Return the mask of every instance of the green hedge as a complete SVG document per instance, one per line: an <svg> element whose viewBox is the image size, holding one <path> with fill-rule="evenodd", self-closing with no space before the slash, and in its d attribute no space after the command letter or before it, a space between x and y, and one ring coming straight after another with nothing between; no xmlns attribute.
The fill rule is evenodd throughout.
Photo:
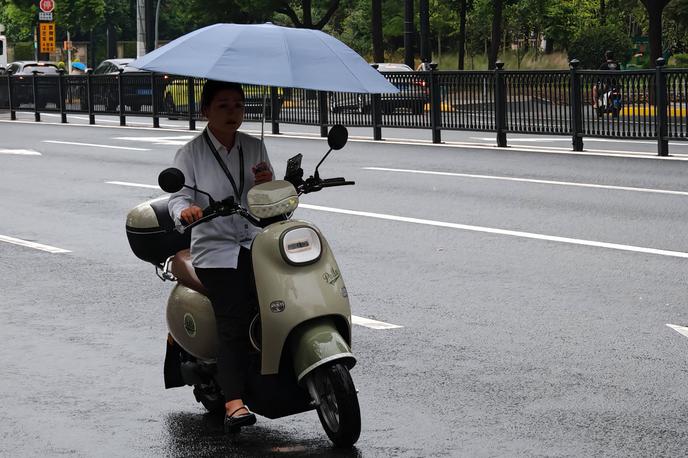
<svg viewBox="0 0 688 458"><path fill-rule="evenodd" d="M684 53L686 54L675 54L670 58L669 62L669 66L673 67L684 68L688 68L688 53Z"/></svg>

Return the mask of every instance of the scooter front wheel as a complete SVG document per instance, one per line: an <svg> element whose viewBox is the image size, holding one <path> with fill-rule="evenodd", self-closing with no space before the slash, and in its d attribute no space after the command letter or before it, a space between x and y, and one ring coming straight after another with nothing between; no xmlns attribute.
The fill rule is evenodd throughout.
<svg viewBox="0 0 688 458"><path fill-rule="evenodd" d="M359 439L361 426L360 411L356 390L348 369L342 363L336 363L331 365L318 368L313 373L315 387L320 399L320 404L317 409L318 415L322 425L331 441L338 447L350 447Z"/></svg>

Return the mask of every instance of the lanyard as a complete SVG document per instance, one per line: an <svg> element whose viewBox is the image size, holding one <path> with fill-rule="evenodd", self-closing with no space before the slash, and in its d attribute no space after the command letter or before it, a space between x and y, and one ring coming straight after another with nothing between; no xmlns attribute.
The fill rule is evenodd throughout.
<svg viewBox="0 0 688 458"><path fill-rule="evenodd" d="M238 202L240 202L242 197L244 186L244 158L241 144L239 142L238 148L240 163L240 187L237 188L236 184L224 161L223 161L209 136L207 129L204 129L203 135L209 147L231 184Z"/></svg>

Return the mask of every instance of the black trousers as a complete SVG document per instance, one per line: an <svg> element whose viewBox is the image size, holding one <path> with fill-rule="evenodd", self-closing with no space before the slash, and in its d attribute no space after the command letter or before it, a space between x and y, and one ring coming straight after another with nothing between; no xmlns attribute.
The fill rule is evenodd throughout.
<svg viewBox="0 0 688 458"><path fill-rule="evenodd" d="M253 284L252 268L250 251L241 247L237 268L195 268L196 274L208 292L208 296L212 304L216 319L219 344L217 361L218 377L219 383L227 401L242 398L245 392L246 378L250 348L248 333L250 322L257 310L257 301Z"/></svg>

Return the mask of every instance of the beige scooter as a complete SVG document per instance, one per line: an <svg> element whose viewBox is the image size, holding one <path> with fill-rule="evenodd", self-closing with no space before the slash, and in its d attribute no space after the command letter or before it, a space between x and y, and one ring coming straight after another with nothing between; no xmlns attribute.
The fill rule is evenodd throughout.
<svg viewBox="0 0 688 458"><path fill-rule="evenodd" d="M192 267L188 248L190 229L211 219L237 213L253 224L265 228L255 238L251 250L258 304L249 332L254 350L244 401L255 413L270 418L277 418L315 409L328 436L336 446L349 447L356 442L360 433L360 415L357 393L348 371L357 363L351 351L351 314L347 291L337 264L326 240L320 231L311 223L287 218L298 207L299 195L329 187L355 184L342 178L320 179L317 169L333 149L342 149L349 135L343 126L333 126L328 137L330 149L317 166L313 176L303 181L299 154L288 161L286 179L257 185L248 192L248 211L231 197L217 202L211 199L203 217L186 227L183 235L176 231L167 211L167 196L143 203L129 213L126 227L130 245L137 256L156 265L160 279L177 281L167 304L168 343L165 364L165 388L193 385L196 399L211 411L224 411L224 398L216 379L217 332L212 307ZM159 183L163 190L173 193L185 186L183 172L171 167L160 174Z"/></svg>

